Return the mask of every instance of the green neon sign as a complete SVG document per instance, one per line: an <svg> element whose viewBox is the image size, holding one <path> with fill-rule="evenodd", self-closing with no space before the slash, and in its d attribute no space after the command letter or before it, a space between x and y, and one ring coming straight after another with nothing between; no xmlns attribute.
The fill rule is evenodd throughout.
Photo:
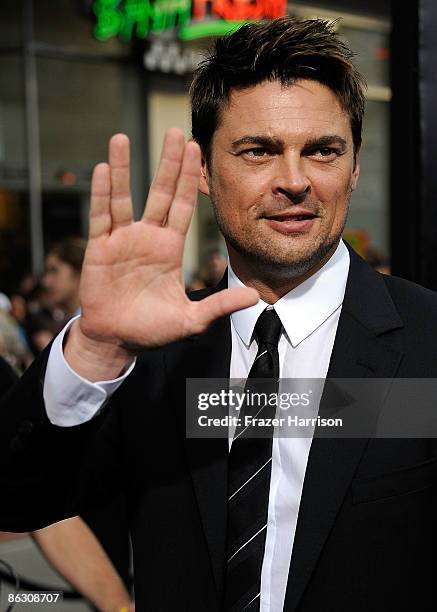
<svg viewBox="0 0 437 612"><path fill-rule="evenodd" d="M192 23L181 28L179 32L179 39L186 41L207 37L214 36L222 36L233 31L242 25L248 22L247 20L243 21L234 21L217 20L209 22Z"/></svg>
<svg viewBox="0 0 437 612"><path fill-rule="evenodd" d="M178 37L185 41L211 36L223 35L254 19L279 17L286 14L286 0L220 0L95 0L93 10L97 20L94 32L96 39L104 41L116 36L128 41L134 36L143 40L150 34L157 34L167 30L178 28Z"/></svg>
<svg viewBox="0 0 437 612"><path fill-rule="evenodd" d="M135 33L138 38L145 38L151 33L158 33L168 29L187 24L191 17L191 0L145 0L125 0L121 5L120 0L97 0L94 4L93 9L97 19L94 33L97 39L104 40L117 36L125 40L131 39Z"/></svg>

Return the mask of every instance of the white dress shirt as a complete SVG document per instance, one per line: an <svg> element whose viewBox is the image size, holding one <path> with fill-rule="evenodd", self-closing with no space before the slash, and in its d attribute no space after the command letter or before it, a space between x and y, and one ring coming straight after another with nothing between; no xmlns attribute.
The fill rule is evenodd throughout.
<svg viewBox="0 0 437 612"><path fill-rule="evenodd" d="M278 347L281 379L324 379L327 373L344 295L349 268L349 253L342 240L336 251L327 263L315 274L275 303L274 308L282 323L283 328ZM283 607L302 490L312 438L296 437L273 437L272 465L265 550L262 568L260 604L261 612L280 612ZM257 353L257 343L252 338L257 319L268 304L260 300L256 305L231 315L232 347L230 373L231 379L246 379ZM243 285L229 267L229 288Z"/></svg>
<svg viewBox="0 0 437 612"><path fill-rule="evenodd" d="M323 379L327 374L345 290L350 260L346 246L341 240L338 247L328 262L315 274L275 303L274 307L283 325L278 347L281 378ZM265 553L262 567L260 604L262 612L280 612L283 607L301 496L312 437L274 437L273 442L272 467L269 500ZM91 383L77 375L66 363L61 349L65 329L54 341L49 357L44 386L44 397L48 416L51 422L59 426L73 426L91 419L132 370L135 364L122 376L116 380ZM268 305L260 299L255 306L231 314L232 348L230 370L230 379L246 379L257 352L257 343L252 338L257 318ZM243 285L230 266L227 279L229 288Z"/></svg>

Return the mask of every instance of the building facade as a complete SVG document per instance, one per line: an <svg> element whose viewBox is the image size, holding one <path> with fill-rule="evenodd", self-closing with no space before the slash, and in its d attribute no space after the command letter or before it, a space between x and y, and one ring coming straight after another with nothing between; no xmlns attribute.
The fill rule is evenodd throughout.
<svg viewBox="0 0 437 612"><path fill-rule="evenodd" d="M136 215L140 214L146 198L149 184L157 165L164 131L169 126L181 127L188 137L190 133L188 87L191 71L216 33L206 18L207 28L193 28L188 20L190 12L198 18L213 10L226 14L226 6L217 0L213 8L205 0L177 0L175 13L150 12L147 23L137 11L130 22L116 20L117 11L137 10L141 3L128 0L2 0L0 30L0 270L3 285L0 290L11 291L20 275L31 269L39 273L43 267L44 253L50 243L67 235L86 234L90 176L95 163L105 160L108 140L112 134L120 131L129 134L132 146L132 189ZM283 11L299 17L321 17L335 20L340 33L357 52L357 61L368 82L368 100L362 154L362 172L359 188L353 196L346 236L359 251L364 252L369 245L389 257L391 252L390 219L390 41L391 21L388 1L350 3L317 0L315 7L309 2L290 2ZM187 242L184 265L187 281L196 270L210 248L223 247L208 200L201 196ZM276 0L268 11L283 10ZM179 38L175 33L174 24L179 25Z"/></svg>

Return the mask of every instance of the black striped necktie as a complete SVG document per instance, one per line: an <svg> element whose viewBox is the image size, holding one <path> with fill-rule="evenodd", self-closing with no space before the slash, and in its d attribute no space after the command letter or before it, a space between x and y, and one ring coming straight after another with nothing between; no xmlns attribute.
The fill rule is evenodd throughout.
<svg viewBox="0 0 437 612"><path fill-rule="evenodd" d="M271 472L273 427L265 427L261 430L253 425L246 426L246 417L271 418L275 416L276 405L260 402L247 402L240 411L240 423L235 432L229 456L228 479L228 525L227 548L227 570L225 594L225 612L254 612L260 609L260 596L261 572L266 537L269 493ZM259 317L255 327L254 334L258 344L258 351L246 382L245 391L249 393L260 393L261 398L277 393L279 373L278 343L282 327L281 321L273 309L265 309Z"/></svg>

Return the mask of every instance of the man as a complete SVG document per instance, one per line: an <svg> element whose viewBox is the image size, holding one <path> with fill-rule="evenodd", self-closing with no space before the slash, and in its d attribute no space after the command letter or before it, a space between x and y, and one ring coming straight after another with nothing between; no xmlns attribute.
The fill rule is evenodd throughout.
<svg viewBox="0 0 437 612"><path fill-rule="evenodd" d="M26 405L16 419L5 411L1 437L3 491L10 493L1 518L7 528L21 529L33 522L43 524L109 498L122 488L127 496L134 553L137 610L316 612L409 610L426 609L433 593L436 499L437 448L434 440L262 438L253 442L238 428L226 439L187 439L185 435L185 382L187 378L246 378L249 386L256 373L261 378L352 378L435 377L437 369L435 355L437 300L434 294L401 280L378 275L340 241L351 194L357 185L364 99L361 79L351 61L351 54L325 22L284 19L265 24L252 24L217 42L214 53L199 69L192 86L193 142L185 143L177 130L167 132L161 162L141 221L133 222L129 188L128 138L118 134L110 142L109 163L97 165L93 179L89 243L84 264L81 293L82 315L52 346L45 379L45 404L32 412ZM199 173L201 190L210 196L229 251L230 272L215 290L204 290L188 301L181 282L182 247L195 202ZM59 462L48 470L48 456L56 451ZM22 504L32 495L32 511ZM249 474L260 456L264 463ZM37 366L28 379L41 375ZM107 398L123 382L106 407Z"/></svg>

